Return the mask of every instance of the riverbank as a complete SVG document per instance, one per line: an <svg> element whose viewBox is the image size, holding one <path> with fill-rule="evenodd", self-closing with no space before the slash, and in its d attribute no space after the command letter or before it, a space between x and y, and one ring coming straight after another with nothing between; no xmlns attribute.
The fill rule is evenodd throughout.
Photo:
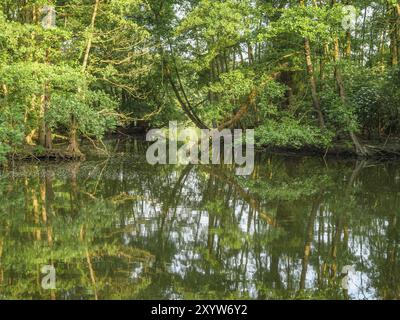
<svg viewBox="0 0 400 320"><path fill-rule="evenodd" d="M338 141L327 148L323 148L316 146L309 145L298 148L290 147L262 146L255 147L258 153L266 153L289 156L304 156L327 157L343 159L362 159L387 160L400 159L400 139L396 138L382 142L374 140L364 140L363 144L368 151L368 156L360 156L349 141ZM95 148L91 142L88 141L83 144L83 153L76 153L68 151L68 145L59 144L56 148L48 150L35 146L27 146L8 156L8 161L64 161L85 160L87 154L100 154L107 155L107 152L100 152L99 148ZM115 141L129 139L140 139L145 140L145 136L142 131L140 134L136 133L132 134L118 132L109 135L105 141Z"/></svg>
<svg viewBox="0 0 400 320"><path fill-rule="evenodd" d="M285 147L263 146L256 149L260 152L266 152L270 153L294 156L313 156L334 157L338 158L371 159L383 160L388 159L390 160L400 158L400 139L396 138L387 141L367 140L362 141L363 145L366 149L368 153L367 155L361 155L357 153L353 145L348 141L337 141L327 148L323 148L309 145L298 148L290 147Z"/></svg>

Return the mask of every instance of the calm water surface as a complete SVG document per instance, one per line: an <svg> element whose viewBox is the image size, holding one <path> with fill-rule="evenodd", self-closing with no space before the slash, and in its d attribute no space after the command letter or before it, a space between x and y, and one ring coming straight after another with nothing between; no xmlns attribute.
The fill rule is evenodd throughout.
<svg viewBox="0 0 400 320"><path fill-rule="evenodd" d="M110 142L110 148L115 151L110 159L91 157L80 163L45 164L25 163L0 173L0 299L259 299L400 299L400 164L324 160L316 158L295 158L265 155L258 157L253 176L246 178L235 177L234 168L215 166L149 166L145 159L146 145L138 140ZM45 265L55 265L57 290L43 290L41 268Z"/></svg>

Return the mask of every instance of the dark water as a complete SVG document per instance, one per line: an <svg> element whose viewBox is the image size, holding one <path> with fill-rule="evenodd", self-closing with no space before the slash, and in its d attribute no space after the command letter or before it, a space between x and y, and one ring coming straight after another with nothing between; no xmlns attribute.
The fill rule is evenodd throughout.
<svg viewBox="0 0 400 320"><path fill-rule="evenodd" d="M0 298L47 299L327 299L400 299L400 200L400 163L380 164L338 161L265 155L258 158L253 176L248 178L235 177L233 168L216 166L149 166L145 160L145 145L137 140L124 143L112 142L110 147L117 151L110 158L90 159L80 163L46 164L18 164L15 169L2 172L0 178ZM56 290L43 290L41 268L45 265L54 265L56 272Z"/></svg>

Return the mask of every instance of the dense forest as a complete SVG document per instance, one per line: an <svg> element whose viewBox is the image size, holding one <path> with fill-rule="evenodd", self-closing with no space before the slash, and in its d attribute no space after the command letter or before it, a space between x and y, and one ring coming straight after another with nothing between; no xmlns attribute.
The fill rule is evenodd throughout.
<svg viewBox="0 0 400 320"><path fill-rule="evenodd" d="M300 148L311 146L325 151L339 142L348 146L361 156L367 156L371 151L371 140L383 145L396 140L400 133L400 70L398 66L400 51L400 2L396 0L329 0L223 0L0 0L0 162L27 151L34 154L59 150L73 157L81 157L80 144L82 139L89 140L96 148L103 149L102 137L121 128L140 126L163 127L171 120L178 120L202 128L255 128L257 144L265 146Z"/></svg>
<svg viewBox="0 0 400 320"><path fill-rule="evenodd" d="M400 156L400 0L0 0L0 198L0 274L0 298L92 299L400 299L400 219L399 212L400 168L397 161L381 161L375 157ZM258 149L280 153L257 152L251 176L237 176L235 165L151 165L145 155L148 145L141 135L151 128L167 128L170 121L203 129L254 129ZM43 265L57 268L57 289L47 290L40 283ZM13 161L23 159L61 159L86 161ZM343 284L347 274L354 280L347 288ZM327 154L342 155L341 159L330 159Z"/></svg>

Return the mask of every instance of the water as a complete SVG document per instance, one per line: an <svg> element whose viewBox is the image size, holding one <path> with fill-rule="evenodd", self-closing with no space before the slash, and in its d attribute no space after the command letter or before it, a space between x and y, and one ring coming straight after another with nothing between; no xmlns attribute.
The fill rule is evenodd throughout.
<svg viewBox="0 0 400 320"><path fill-rule="evenodd" d="M79 163L19 163L15 169L0 173L0 298L7 299L293 299L400 299L399 239L400 231L400 163L375 163L264 155L258 157L253 177L239 178L234 175L234 168L217 166L149 166L145 160L146 145L138 140L111 142L110 148L115 150L110 158L89 157L87 161ZM54 265L56 272L56 290L44 290L41 285L43 265Z"/></svg>

